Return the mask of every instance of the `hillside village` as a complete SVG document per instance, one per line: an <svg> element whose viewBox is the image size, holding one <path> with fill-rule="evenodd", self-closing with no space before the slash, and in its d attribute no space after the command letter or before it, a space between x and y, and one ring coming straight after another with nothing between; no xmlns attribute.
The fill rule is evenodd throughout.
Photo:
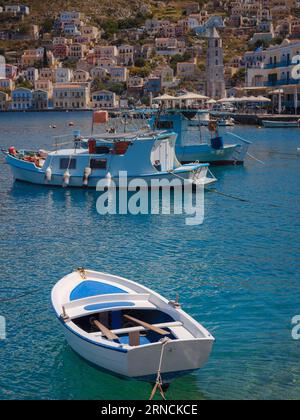
<svg viewBox="0 0 300 420"><path fill-rule="evenodd" d="M49 11L47 4L31 0L26 4L0 2L0 54L6 58L5 71L0 76L0 110L58 110L113 109L152 105L152 99L163 93L174 94L183 91L195 91L217 100L227 96L264 95L280 102L280 112L300 109L299 79L293 76L294 57L300 55L300 1L285 0L201 1L136 1L126 8L124 2L116 2L116 7L112 7L112 2L72 2L73 6ZM71 2L57 2L55 9Z"/></svg>

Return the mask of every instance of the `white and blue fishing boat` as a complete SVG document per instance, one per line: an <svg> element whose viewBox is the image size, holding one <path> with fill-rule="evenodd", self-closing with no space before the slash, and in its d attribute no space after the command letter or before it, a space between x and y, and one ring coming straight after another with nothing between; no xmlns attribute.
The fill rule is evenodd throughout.
<svg viewBox="0 0 300 420"><path fill-rule="evenodd" d="M240 165L244 163L251 142L241 138L235 143L225 143L223 137L219 135L218 126L218 121L201 119L203 112L198 110L188 109L166 109L151 118L150 123L151 127L160 130L169 130L177 133L176 154L180 162L184 164L194 162L198 162L202 163L206 162L212 165ZM191 130L191 126L197 126L199 135L196 137L196 132ZM208 125L208 130L204 134L201 129L202 125Z"/></svg>
<svg viewBox="0 0 300 420"><path fill-rule="evenodd" d="M197 163L190 165L183 165L179 163L175 154L176 134L173 132L149 131L138 131L131 133L113 134L105 133L99 138L92 137L85 143L81 141L80 133L76 132L72 147L67 149L61 149L57 147L55 151L18 151L12 146L6 153L6 161L11 167L15 180L23 181L34 184L54 186L75 187L87 187L96 188L99 181L106 180L110 184L112 180L115 186L119 188L123 172L126 173L126 179L129 183L132 179L142 178L150 186L152 180L176 179L187 180L196 184L205 186L217 181L212 177L208 176L209 165Z"/></svg>
<svg viewBox="0 0 300 420"><path fill-rule="evenodd" d="M108 274L86 270L81 268L60 280L52 290L52 304L57 317L61 323L67 341L73 350L91 364L120 376L153 382L159 373L163 382L168 383L175 377L186 374L200 368L208 361L214 341L213 337L204 327L182 310L178 300L170 301L144 286L124 278Z"/></svg>

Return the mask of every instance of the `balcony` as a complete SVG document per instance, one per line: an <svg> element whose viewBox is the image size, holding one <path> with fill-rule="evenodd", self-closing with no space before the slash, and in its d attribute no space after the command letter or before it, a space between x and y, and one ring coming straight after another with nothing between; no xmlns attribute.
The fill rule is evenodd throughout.
<svg viewBox="0 0 300 420"><path fill-rule="evenodd" d="M272 63L264 64L263 67L265 69L274 69L279 68L290 67L294 65L290 60L284 60L276 63Z"/></svg>
<svg viewBox="0 0 300 420"><path fill-rule="evenodd" d="M300 87L300 78L299 80L289 79L279 79L281 80L273 81L269 81L264 83L264 86L267 87L277 87L287 85L299 85Z"/></svg>

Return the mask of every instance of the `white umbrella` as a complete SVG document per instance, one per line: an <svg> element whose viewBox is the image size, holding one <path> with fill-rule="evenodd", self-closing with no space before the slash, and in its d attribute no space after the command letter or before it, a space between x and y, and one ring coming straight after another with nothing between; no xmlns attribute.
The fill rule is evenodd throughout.
<svg viewBox="0 0 300 420"><path fill-rule="evenodd" d="M207 104L213 104L217 103L217 101L213 99L209 99L207 102Z"/></svg>
<svg viewBox="0 0 300 420"><path fill-rule="evenodd" d="M176 97L168 95L169 94L164 94L164 95L154 98L153 101L172 101L177 99Z"/></svg>
<svg viewBox="0 0 300 420"><path fill-rule="evenodd" d="M203 100L210 99L206 96L195 93L189 93L189 92L185 94L177 97L176 99L179 100Z"/></svg>
<svg viewBox="0 0 300 420"><path fill-rule="evenodd" d="M237 98L236 98L232 96L233 97L223 98L217 101L219 103L232 103L237 101Z"/></svg>
<svg viewBox="0 0 300 420"><path fill-rule="evenodd" d="M272 102L271 99L267 98L263 96L258 96L257 99L259 102L265 102L267 103Z"/></svg>
<svg viewBox="0 0 300 420"><path fill-rule="evenodd" d="M262 96L254 97L256 96L252 96L246 97L247 96L239 98L238 99L237 101L240 102L271 102L269 99Z"/></svg>

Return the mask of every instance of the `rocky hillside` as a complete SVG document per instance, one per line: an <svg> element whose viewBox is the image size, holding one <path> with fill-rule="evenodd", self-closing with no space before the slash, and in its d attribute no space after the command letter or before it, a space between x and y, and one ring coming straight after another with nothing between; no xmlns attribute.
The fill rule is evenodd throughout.
<svg viewBox="0 0 300 420"><path fill-rule="evenodd" d="M12 3L17 4L19 3L28 5L31 10L31 18L35 18L40 23L43 18L55 17L60 11L67 10L73 10L80 11L91 16L112 17L118 19L123 19L131 16L139 10L142 4L149 3L142 0L129 0L131 1L122 0L57 0L50 2L38 0L12 1L4 1L0 1L0 5L10 4Z"/></svg>

